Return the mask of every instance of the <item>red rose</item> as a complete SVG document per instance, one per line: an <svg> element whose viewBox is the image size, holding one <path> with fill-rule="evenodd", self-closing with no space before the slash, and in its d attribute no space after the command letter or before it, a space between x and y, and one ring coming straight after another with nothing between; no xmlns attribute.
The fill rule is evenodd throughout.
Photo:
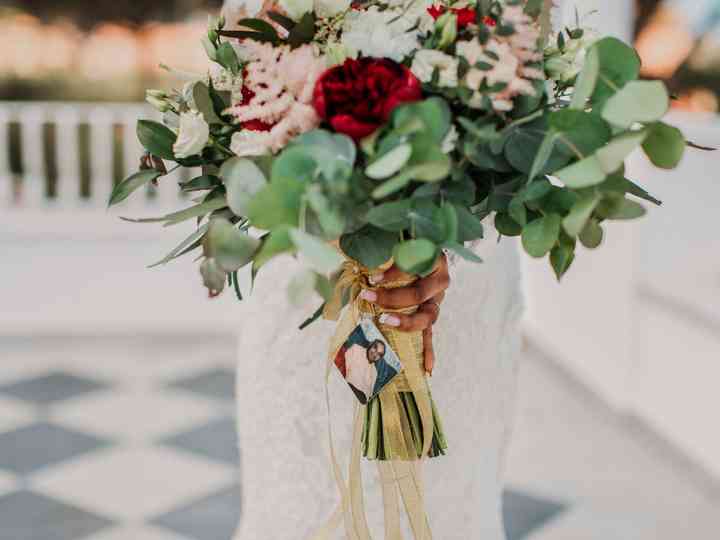
<svg viewBox="0 0 720 540"><path fill-rule="evenodd" d="M395 108L401 104L420 100L422 96L421 84L409 69L402 65L389 59L362 58L358 60L349 59L343 64L327 70L318 80L314 89L313 104L320 117L328 121L334 130L347 135L357 141L370 134L389 120L390 115Z"/></svg>
<svg viewBox="0 0 720 540"><path fill-rule="evenodd" d="M477 14L475 9L471 8L451 8L451 12L457 16L457 22L458 28L464 28L469 25L475 23ZM443 6L437 6L433 5L426 11L435 19L437 19L446 12L447 8ZM496 24L495 20L487 16L483 18L483 23L488 26L495 26Z"/></svg>

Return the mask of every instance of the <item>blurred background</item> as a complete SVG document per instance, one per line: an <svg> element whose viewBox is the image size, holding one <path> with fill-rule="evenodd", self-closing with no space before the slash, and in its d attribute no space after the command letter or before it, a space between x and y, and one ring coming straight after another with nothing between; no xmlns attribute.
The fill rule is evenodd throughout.
<svg viewBox="0 0 720 540"><path fill-rule="evenodd" d="M184 81L183 73L202 73L207 61L199 43L209 12L219 9L220 0L94 0L3 0L0 7L0 540L229 540L239 513L237 451L234 432L235 300L229 293L210 303L189 260L157 270L145 270L191 232L122 223L116 217L158 215L179 203L170 181L112 214L104 209L112 184L136 168L140 152L133 128L138 117L154 115L142 102L146 87L169 88ZM603 251L584 254L560 287L545 263L526 261L526 346L515 440L506 466L509 484L504 503L510 540L645 540L715 537L720 526L720 435L714 421L720 406L720 242L716 227L719 155L690 151L678 171L660 174L637 157L630 172L666 204L638 224L609 229ZM696 144L720 145L720 0L582 0L561 3L564 20L574 21L576 11L587 24L636 44L642 57L645 77L666 79L676 97L668 121L682 127Z"/></svg>

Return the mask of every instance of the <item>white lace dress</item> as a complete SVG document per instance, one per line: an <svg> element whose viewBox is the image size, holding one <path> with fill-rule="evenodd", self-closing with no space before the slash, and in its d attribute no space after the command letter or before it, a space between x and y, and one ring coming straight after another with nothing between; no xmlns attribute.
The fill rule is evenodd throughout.
<svg viewBox="0 0 720 540"><path fill-rule="evenodd" d="M328 451L324 379L327 346L333 325L322 320L301 333L297 327L307 313L289 309L284 292L297 264L290 258L276 261L262 273L252 297L239 308L238 321L240 328L237 406L242 495L241 521L235 540L306 540L331 514L339 500L331 472ZM436 367L431 388L443 419L449 446L448 456L426 462L425 468L428 511L435 540L504 540L501 516L502 470L514 412L516 371L520 341L518 326L522 304L517 244L506 238L500 244L492 233L489 238L476 244L474 250L486 261L481 265L459 262L452 269L453 280L436 329ZM335 373L331 380L332 418L336 442L346 462L349 451L354 397ZM374 540L383 538L381 498L373 463L362 464L368 492L366 500ZM336 538L346 538L341 529Z"/></svg>

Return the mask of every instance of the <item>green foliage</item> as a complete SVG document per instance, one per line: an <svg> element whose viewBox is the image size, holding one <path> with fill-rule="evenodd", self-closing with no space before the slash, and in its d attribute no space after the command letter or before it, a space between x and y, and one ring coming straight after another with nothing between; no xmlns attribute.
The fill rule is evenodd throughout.
<svg viewBox="0 0 720 540"><path fill-rule="evenodd" d="M162 174L162 172L152 169L138 172L130 176L116 185L113 190L109 199L108 206L113 206L125 200L136 190L158 179Z"/></svg>
<svg viewBox="0 0 720 540"><path fill-rule="evenodd" d="M145 149L151 154L164 159L171 160L175 159L173 147L177 137L169 128L160 123L148 120L140 120L137 124L137 135L139 140Z"/></svg>

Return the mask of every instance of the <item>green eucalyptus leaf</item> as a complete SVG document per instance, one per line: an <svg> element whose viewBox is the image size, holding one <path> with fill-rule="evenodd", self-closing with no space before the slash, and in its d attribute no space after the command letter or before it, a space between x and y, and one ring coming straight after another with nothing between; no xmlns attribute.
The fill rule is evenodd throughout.
<svg viewBox="0 0 720 540"><path fill-rule="evenodd" d="M600 200L600 196L596 195L591 196L580 199L573 207L569 214L563 220L563 228L568 235L574 238L578 236L582 231L591 217Z"/></svg>
<svg viewBox="0 0 720 540"><path fill-rule="evenodd" d="M642 146L645 153L655 166L665 169L673 169L677 167L682 159L687 145L684 135L679 129L661 122L658 122L648 126L648 136L644 141Z"/></svg>
<svg viewBox="0 0 720 540"><path fill-rule="evenodd" d="M397 266L404 271L411 274L420 275L427 273L432 269L439 253L438 247L431 241L427 239L416 239L403 242L397 245L393 252L394 261Z"/></svg>
<svg viewBox="0 0 720 540"><path fill-rule="evenodd" d="M554 173L555 176L568 187L577 189L596 185L602 183L607 176L596 156L593 155L572 164Z"/></svg>
<svg viewBox="0 0 720 540"><path fill-rule="evenodd" d="M140 120L137 124L137 136L143 147L152 154L163 159L171 160L175 159L173 148L177 138L176 134L164 125L154 121L146 120Z"/></svg>
<svg viewBox="0 0 720 540"><path fill-rule="evenodd" d="M413 179L411 170L406 169L406 170L384 182L372 192L372 197L375 199L382 199L402 189L411 183L412 179Z"/></svg>
<svg viewBox="0 0 720 540"><path fill-rule="evenodd" d="M261 246L254 258L253 265L253 269L255 272L276 256L287 253L295 253L296 249L294 244L290 236L291 227L286 225L284 226L279 226L263 237Z"/></svg>
<svg viewBox="0 0 720 540"><path fill-rule="evenodd" d="M603 107L602 116L606 121L618 127L629 128L638 122L647 123L659 120L667 113L669 106L669 96L665 84L660 81L630 81L621 90L609 98Z"/></svg>
<svg viewBox="0 0 720 540"><path fill-rule="evenodd" d="M551 250L550 257L550 262L558 280L561 280L569 269L574 260L575 256L574 246L570 244L560 243Z"/></svg>
<svg viewBox="0 0 720 540"><path fill-rule="evenodd" d="M424 100L399 106L393 111L392 118L393 126L398 127L407 123L414 118L419 118L425 126L427 132L436 144L441 144L450 129L452 114L449 106L446 101L442 98L435 96Z"/></svg>
<svg viewBox="0 0 720 540"><path fill-rule="evenodd" d="M250 200L268 184L264 174L254 162L246 158L235 157L227 160L222 166L220 170L219 175L222 179L227 191L227 197L228 205L235 215L240 216L247 216L249 212Z"/></svg>
<svg viewBox="0 0 720 540"><path fill-rule="evenodd" d="M353 233L342 235L340 242L340 246L343 252L349 257L359 262L364 266L371 269L380 267L392 258L394 247L398 240L397 233L382 230L371 225L368 225Z"/></svg>
<svg viewBox="0 0 720 540"><path fill-rule="evenodd" d="M549 253L557 241L560 233L562 220L560 216L555 214L551 214L537 219L524 226L522 230L522 244L528 254L537 258L543 257Z"/></svg>
<svg viewBox="0 0 720 540"><path fill-rule="evenodd" d="M509 214L502 212L498 212L495 217L494 223L496 229L501 235L510 237L519 236L522 232L523 226L517 223Z"/></svg>
<svg viewBox="0 0 720 540"><path fill-rule="evenodd" d="M640 71L640 58L635 50L621 40L613 37L606 37L593 44L591 48L595 50L599 60L599 71L595 88L591 100L596 104L603 102L630 81L637 79Z"/></svg>
<svg viewBox="0 0 720 540"><path fill-rule="evenodd" d="M158 179L163 173L152 168L151 170L144 170L134 174L120 182L115 186L112 192L108 203L108 207L114 206L125 200L134 192L138 189Z"/></svg>
<svg viewBox="0 0 720 540"><path fill-rule="evenodd" d="M388 178L401 170L408 162L413 152L412 145L407 142L398 146L371 162L365 171L366 175L373 179L383 179Z"/></svg>
<svg viewBox="0 0 720 540"><path fill-rule="evenodd" d="M449 250L458 255L465 260L476 263L482 263L483 261L475 252L470 249L459 243L453 242L447 242L443 244L443 247Z"/></svg>
<svg viewBox="0 0 720 540"><path fill-rule="evenodd" d="M595 249L600 246L603 240L604 234L602 227L595 219L591 219L586 224L579 236L579 239L583 246L589 249Z"/></svg>
<svg viewBox="0 0 720 540"><path fill-rule="evenodd" d="M484 238L484 230L482 222L464 206L460 205L455 205L455 210L458 217L458 235L457 242L462 243Z"/></svg>
<svg viewBox="0 0 720 540"><path fill-rule="evenodd" d="M206 255L215 259L221 268L227 272L234 272L251 262L260 245L261 241L240 230L225 219L216 218L211 220L207 234L204 241Z"/></svg>
<svg viewBox="0 0 720 540"><path fill-rule="evenodd" d="M369 223L384 230L396 232L399 232L409 228L410 224L409 214L412 207L412 199L404 199L404 200L386 203L382 204L371 209L368 213L366 218Z"/></svg>
<svg viewBox="0 0 720 540"><path fill-rule="evenodd" d="M643 206L635 201L627 199L622 199L618 205L610 212L606 214L607 219L614 220L633 220L644 216L647 212Z"/></svg>
<svg viewBox="0 0 720 540"><path fill-rule="evenodd" d="M584 110L588 101L594 93L600 72L600 57L596 48L593 47L587 52L584 66L576 81L570 107L577 110Z"/></svg>
<svg viewBox="0 0 720 540"><path fill-rule="evenodd" d="M291 229L289 232L290 237L298 250L309 263L318 273L325 274L329 274L337 270L343 262L343 258L336 248L312 235L297 229Z"/></svg>
<svg viewBox="0 0 720 540"><path fill-rule="evenodd" d="M627 132L616 137L605 146L597 151L596 155L599 162L606 174L611 174L618 170L623 165L625 161L643 142L647 136L647 130L640 130L642 131Z"/></svg>

